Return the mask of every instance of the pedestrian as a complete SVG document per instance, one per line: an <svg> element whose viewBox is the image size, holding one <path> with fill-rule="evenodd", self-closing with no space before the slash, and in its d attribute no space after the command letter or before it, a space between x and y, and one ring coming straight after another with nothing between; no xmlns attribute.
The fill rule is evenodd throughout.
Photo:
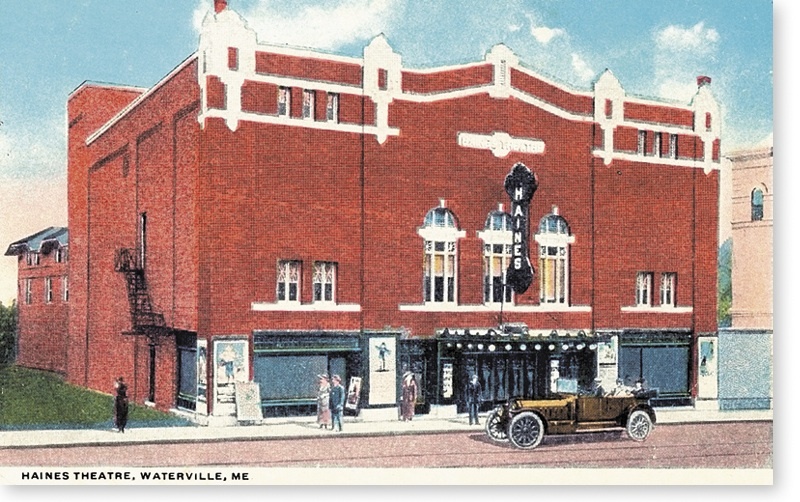
<svg viewBox="0 0 800 502"><path fill-rule="evenodd" d="M473 374L467 386L466 393L466 402L469 413L469 425L479 425L480 423L478 417L478 411L481 401L481 395L482 391L477 374Z"/></svg>
<svg viewBox="0 0 800 502"><path fill-rule="evenodd" d="M342 416L345 397L345 392L341 384L341 377L338 375L333 375L332 380L333 385L330 391L330 411L332 420L331 427L332 431L338 422L338 431L342 431Z"/></svg>
<svg viewBox="0 0 800 502"><path fill-rule="evenodd" d="M318 375L319 386L317 396L317 423L319 424L319 428L323 428L327 429L331 422L330 399L330 385L327 375Z"/></svg>
<svg viewBox="0 0 800 502"><path fill-rule="evenodd" d="M403 421L412 420L415 412L415 408L418 392L418 388L415 376L411 371L406 371L403 376L402 381L402 394L401 413Z"/></svg>
<svg viewBox="0 0 800 502"><path fill-rule="evenodd" d="M124 433L128 417L128 404L127 387L122 376L120 376L115 382L114 414L115 427L119 432Z"/></svg>

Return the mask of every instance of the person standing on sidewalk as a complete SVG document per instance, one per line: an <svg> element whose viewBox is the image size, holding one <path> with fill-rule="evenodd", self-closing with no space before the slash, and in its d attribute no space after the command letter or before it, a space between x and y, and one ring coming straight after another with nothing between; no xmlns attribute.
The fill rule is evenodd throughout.
<svg viewBox="0 0 800 502"><path fill-rule="evenodd" d="M474 424L479 425L478 412L481 400L481 395L482 391L477 374L473 374L467 386L466 393L466 402L469 413L469 424L472 425Z"/></svg>
<svg viewBox="0 0 800 502"><path fill-rule="evenodd" d="M127 387L122 376L119 376L114 385L116 393L114 400L114 413L115 427L119 432L123 433L127 424L128 414L128 404Z"/></svg>
<svg viewBox="0 0 800 502"><path fill-rule="evenodd" d="M332 431L338 422L338 431L342 431L342 416L345 399L345 391L341 384L341 377L338 375L333 375L332 380L333 386L330 391L330 409L332 421L331 428Z"/></svg>
<svg viewBox="0 0 800 502"><path fill-rule="evenodd" d="M319 385L317 396L317 423L319 424L319 428L323 428L327 429L331 422L330 395L330 385L327 375L318 375Z"/></svg>
<svg viewBox="0 0 800 502"><path fill-rule="evenodd" d="M403 376L402 383L402 408L401 412L403 421L412 420L414 415L418 392L418 388L415 376L411 371L406 371Z"/></svg>

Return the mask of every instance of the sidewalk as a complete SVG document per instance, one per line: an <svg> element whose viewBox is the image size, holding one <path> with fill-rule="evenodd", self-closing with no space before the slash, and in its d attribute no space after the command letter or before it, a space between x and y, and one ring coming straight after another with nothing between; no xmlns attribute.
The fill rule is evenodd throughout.
<svg viewBox="0 0 800 502"><path fill-rule="evenodd" d="M82 445L111 445L153 443L198 442L237 440L295 439L341 436L359 436L425 434L451 432L484 431L482 426L470 426L466 415L448 419L417 415L413 421L364 421L356 417L344 417L343 432L320 429L315 422L315 417L298 417L274 419L265 419L262 424L225 427L196 426L141 428L128 428L124 434L110 430L90 429L20 431L0 431L0 448L23 448ZM772 410L751 410L735 411L701 410L688 407L684 408L656 408L658 425L688 423L736 421L772 421Z"/></svg>

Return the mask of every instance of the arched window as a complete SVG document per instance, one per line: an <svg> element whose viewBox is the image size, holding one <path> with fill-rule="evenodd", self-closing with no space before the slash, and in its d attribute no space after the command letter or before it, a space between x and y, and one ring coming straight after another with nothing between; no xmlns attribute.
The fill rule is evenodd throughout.
<svg viewBox="0 0 800 502"><path fill-rule="evenodd" d="M539 271L540 303L560 304L569 305L569 245L574 242L574 236L570 235L569 225L565 219L558 214L558 208L554 206L551 213L541 219L535 240L538 245L539 255Z"/></svg>
<svg viewBox="0 0 800 502"><path fill-rule="evenodd" d="M442 200L441 205L428 211L418 233L424 240L423 279L423 298L425 302L442 303L455 303L457 287L457 240L466 234L458 228L458 222L454 214L446 207Z"/></svg>
<svg viewBox="0 0 800 502"><path fill-rule="evenodd" d="M506 286L505 276L511 259L512 234L511 223L511 216L504 211L501 203L498 209L490 212L487 217L483 231L478 232L478 237L484 241L483 266L484 303L511 303L513 299L513 291Z"/></svg>
<svg viewBox="0 0 800 502"><path fill-rule="evenodd" d="M758 221L763 220L763 191L759 188L754 188L751 193L751 221Z"/></svg>

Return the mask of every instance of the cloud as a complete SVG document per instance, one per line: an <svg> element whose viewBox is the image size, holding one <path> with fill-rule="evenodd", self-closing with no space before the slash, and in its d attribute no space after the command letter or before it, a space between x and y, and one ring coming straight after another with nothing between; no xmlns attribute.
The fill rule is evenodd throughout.
<svg viewBox="0 0 800 502"><path fill-rule="evenodd" d="M257 0L252 5L235 8L247 21L249 26L256 31L260 42L317 48L327 50L333 50L360 40L368 40L381 33L386 31L392 20L402 9L405 0L349 0L314 2L294 1ZM193 18L195 29L199 31L202 21L209 9L209 1L203 0L194 11Z"/></svg>
<svg viewBox="0 0 800 502"><path fill-rule="evenodd" d="M571 58L572 68L575 74L579 78L584 81L588 81L592 79L595 75L595 71L591 69L584 59L577 53L572 53Z"/></svg>
<svg viewBox="0 0 800 502"><path fill-rule="evenodd" d="M720 43L720 34L712 27L708 27L701 21L690 27L670 25L653 33L654 47L654 72L653 87L661 98L687 103L691 100L697 89L695 80L696 76L710 74L709 70L715 62Z"/></svg>
<svg viewBox="0 0 800 502"><path fill-rule="evenodd" d="M532 26L530 31L532 36L540 43L546 45L554 38L565 34L565 30L558 28L551 28L543 26Z"/></svg>
<svg viewBox="0 0 800 502"><path fill-rule="evenodd" d="M702 54L715 51L720 38L719 33L713 28L706 28L704 22L700 22L689 28L686 28L675 25L671 25L657 32L656 37L657 46L660 50L679 51L687 51Z"/></svg>

